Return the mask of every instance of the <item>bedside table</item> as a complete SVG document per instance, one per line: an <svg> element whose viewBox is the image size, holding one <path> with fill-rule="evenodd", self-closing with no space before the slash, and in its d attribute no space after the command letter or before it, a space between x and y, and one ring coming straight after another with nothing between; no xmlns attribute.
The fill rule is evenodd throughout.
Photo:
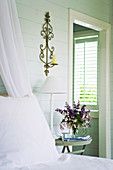
<svg viewBox="0 0 113 170"><path fill-rule="evenodd" d="M86 145L90 144L92 141L91 137L88 141L63 141L60 139L56 139L55 142L56 146L63 146L62 153L64 153L66 148L67 148L68 153L73 153L71 154L77 153L81 153L82 156L85 150L86 146ZM82 146L84 147L80 150L75 151L71 152L70 151L69 146Z"/></svg>

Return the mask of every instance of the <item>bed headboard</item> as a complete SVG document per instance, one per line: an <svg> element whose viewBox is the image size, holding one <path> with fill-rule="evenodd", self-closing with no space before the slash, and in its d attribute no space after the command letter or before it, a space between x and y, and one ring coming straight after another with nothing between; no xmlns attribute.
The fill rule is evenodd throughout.
<svg viewBox="0 0 113 170"><path fill-rule="evenodd" d="M8 97L8 94L0 94L0 96L7 97Z"/></svg>

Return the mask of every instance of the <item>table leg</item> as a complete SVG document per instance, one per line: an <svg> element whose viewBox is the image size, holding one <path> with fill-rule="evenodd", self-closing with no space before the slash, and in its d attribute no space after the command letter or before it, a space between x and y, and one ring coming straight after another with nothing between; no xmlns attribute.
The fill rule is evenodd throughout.
<svg viewBox="0 0 113 170"><path fill-rule="evenodd" d="M84 144L82 149L85 150L86 144L85 146ZM81 154L82 156L84 152L81 152Z"/></svg>
<svg viewBox="0 0 113 170"><path fill-rule="evenodd" d="M63 146L62 153L66 152L65 151L65 146Z"/></svg>
<svg viewBox="0 0 113 170"><path fill-rule="evenodd" d="M69 146L67 146L67 151L70 152Z"/></svg>
<svg viewBox="0 0 113 170"><path fill-rule="evenodd" d="M63 146L62 153L66 152L65 151L65 148L67 148L67 151L70 152L70 150L68 146Z"/></svg>

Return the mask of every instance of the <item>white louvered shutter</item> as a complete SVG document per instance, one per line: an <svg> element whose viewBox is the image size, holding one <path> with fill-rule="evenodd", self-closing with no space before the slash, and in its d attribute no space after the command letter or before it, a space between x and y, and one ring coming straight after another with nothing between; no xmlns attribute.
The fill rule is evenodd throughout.
<svg viewBox="0 0 113 170"><path fill-rule="evenodd" d="M97 74L98 76L97 63L98 45L98 36L96 37L91 37L89 38L85 37L84 39L80 38L80 39L78 38L74 40L74 65L73 76L74 74L73 81L73 97L75 102L77 102L79 99L81 104L92 105L97 105L98 101L97 98L98 94L98 84L97 79L98 81Z"/></svg>

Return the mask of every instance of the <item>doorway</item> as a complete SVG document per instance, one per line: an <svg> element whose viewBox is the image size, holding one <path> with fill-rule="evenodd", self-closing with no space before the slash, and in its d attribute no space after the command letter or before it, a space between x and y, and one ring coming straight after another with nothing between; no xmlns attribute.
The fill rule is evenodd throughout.
<svg viewBox="0 0 113 170"><path fill-rule="evenodd" d="M70 9L69 10L69 45L68 43L69 51L69 55L68 80L68 99L69 103L72 103L72 91L73 91L72 87L73 73L73 23L81 25L99 32L99 43L101 44L101 48L99 50L100 70L99 81L100 81L99 90L99 156L102 157L111 158L111 135L110 120L111 122L110 115L110 41L111 29L111 25L102 21L89 16L81 13L77 11Z"/></svg>

